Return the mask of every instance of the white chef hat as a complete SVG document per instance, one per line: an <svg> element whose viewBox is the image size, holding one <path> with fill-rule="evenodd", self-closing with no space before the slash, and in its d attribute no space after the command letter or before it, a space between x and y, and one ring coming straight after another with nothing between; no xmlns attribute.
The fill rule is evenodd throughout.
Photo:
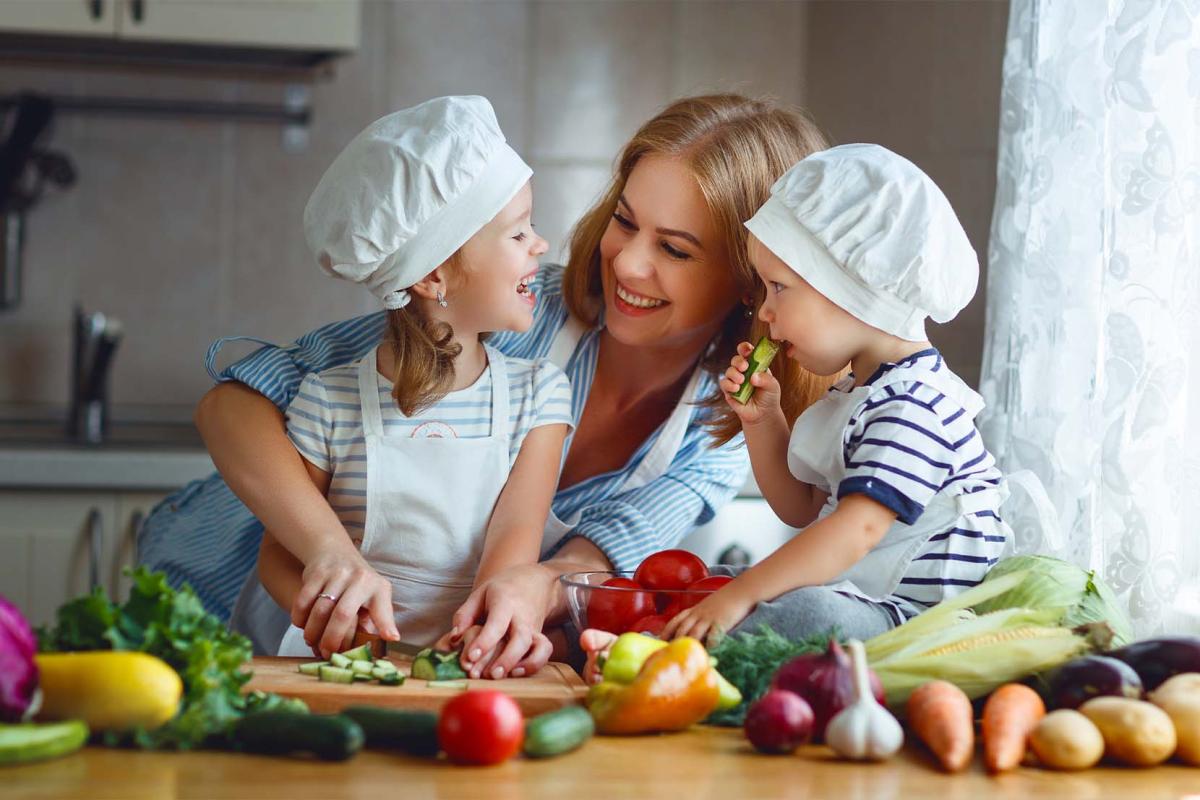
<svg viewBox="0 0 1200 800"><path fill-rule="evenodd" d="M403 308L410 300L407 289L434 270L501 211L531 177L533 171L507 143L488 99L477 96L453 96L436 98L378 119L352 140L328 168L310 198L304 212L305 237L323 270L331 275L363 284L390 309Z"/></svg>
<svg viewBox="0 0 1200 800"><path fill-rule="evenodd" d="M925 340L925 317L941 323L951 320L972 299L978 283L978 259L950 203L932 180L914 164L878 144L849 144L816 153L795 164L772 187L769 199L745 225L766 247L827 298L865 323L908 341Z"/></svg>

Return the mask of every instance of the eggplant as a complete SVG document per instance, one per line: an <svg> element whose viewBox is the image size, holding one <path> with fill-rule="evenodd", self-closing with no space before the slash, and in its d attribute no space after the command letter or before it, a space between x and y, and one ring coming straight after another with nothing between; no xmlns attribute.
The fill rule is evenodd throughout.
<svg viewBox="0 0 1200 800"><path fill-rule="evenodd" d="M1141 699L1143 692L1143 684L1137 672L1129 665L1115 658L1097 655L1092 655L1076 659L1062 666L1050 678L1050 700L1053 708L1075 709L1088 700L1100 696L1112 696Z"/></svg>
<svg viewBox="0 0 1200 800"><path fill-rule="evenodd" d="M1187 672L1200 672L1200 636L1168 636L1137 642L1106 654L1131 666L1138 674L1146 691L1152 691L1169 678L1177 674Z"/></svg>

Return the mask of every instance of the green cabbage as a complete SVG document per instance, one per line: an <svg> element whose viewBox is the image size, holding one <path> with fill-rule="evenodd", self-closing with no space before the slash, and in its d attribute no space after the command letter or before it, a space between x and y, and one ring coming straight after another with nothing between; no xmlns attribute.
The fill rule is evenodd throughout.
<svg viewBox="0 0 1200 800"><path fill-rule="evenodd" d="M974 610L980 614L1006 608L1063 609L1060 624L1069 627L1096 622L1106 622L1114 633L1112 647L1120 647L1133 641L1133 628L1125 607L1108 586L1095 573L1063 560L1043 555L1014 556L1001 561L988 572L984 583L1018 571L1027 570L1025 577L1018 585L975 606Z"/></svg>

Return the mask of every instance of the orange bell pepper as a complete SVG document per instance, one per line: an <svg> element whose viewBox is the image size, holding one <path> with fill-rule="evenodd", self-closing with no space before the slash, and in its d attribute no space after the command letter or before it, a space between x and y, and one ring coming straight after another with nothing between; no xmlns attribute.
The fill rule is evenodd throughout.
<svg viewBox="0 0 1200 800"><path fill-rule="evenodd" d="M631 683L627 684L605 681L592 687L586 702L601 734L635 734L663 731L681 730L704 719L716 708L720 695L719 679L702 644L694 638L680 637L651 655Z"/></svg>

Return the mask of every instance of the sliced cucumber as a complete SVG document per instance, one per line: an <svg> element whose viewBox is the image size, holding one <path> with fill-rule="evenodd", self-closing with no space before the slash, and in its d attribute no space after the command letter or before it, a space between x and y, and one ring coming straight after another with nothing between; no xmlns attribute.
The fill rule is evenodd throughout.
<svg viewBox="0 0 1200 800"><path fill-rule="evenodd" d="M392 662L386 659L375 659L373 663L376 668L378 668L393 672L398 671L396 665Z"/></svg>
<svg viewBox="0 0 1200 800"><path fill-rule="evenodd" d="M335 653L330 658L330 663L335 667L341 668L345 669L349 667L353 660L349 658L345 655L340 653Z"/></svg>
<svg viewBox="0 0 1200 800"><path fill-rule="evenodd" d="M380 684L384 686L396 686L403 685L406 679L405 676L397 672L383 674L382 676L376 674L376 677Z"/></svg>
<svg viewBox="0 0 1200 800"><path fill-rule="evenodd" d="M753 375L767 370L771 362L779 352L780 346L765 336L758 341L748 359L748 366L745 372L745 381L731 397L738 402L743 404L747 403L753 394L755 389L750 380Z"/></svg>
<svg viewBox="0 0 1200 800"><path fill-rule="evenodd" d="M459 665L460 651L437 651L427 648L418 653L414 660L411 675L415 678L431 681L449 681L465 679L468 675Z"/></svg>
<svg viewBox="0 0 1200 800"><path fill-rule="evenodd" d="M330 666L330 662L324 661L319 662L313 662L301 664L298 667L298 672L305 675L314 676L318 676L320 668L323 666Z"/></svg>
<svg viewBox="0 0 1200 800"><path fill-rule="evenodd" d="M318 677L320 681L335 683L348 684L353 682L355 674L352 670L333 666L321 666L318 671Z"/></svg>
<svg viewBox="0 0 1200 800"><path fill-rule="evenodd" d="M359 646L343 652L341 655L353 661L371 661L373 657L370 644L363 644Z"/></svg>
<svg viewBox="0 0 1200 800"><path fill-rule="evenodd" d="M368 682L374 680L370 674L366 674L354 672L352 672L352 682Z"/></svg>
<svg viewBox="0 0 1200 800"><path fill-rule="evenodd" d="M464 680L431 680L426 683L428 688L443 689L449 689L463 691L467 690L469 687L468 681Z"/></svg>
<svg viewBox="0 0 1200 800"><path fill-rule="evenodd" d="M369 661L353 661L348 668L355 674L370 675L374 668L374 664Z"/></svg>

